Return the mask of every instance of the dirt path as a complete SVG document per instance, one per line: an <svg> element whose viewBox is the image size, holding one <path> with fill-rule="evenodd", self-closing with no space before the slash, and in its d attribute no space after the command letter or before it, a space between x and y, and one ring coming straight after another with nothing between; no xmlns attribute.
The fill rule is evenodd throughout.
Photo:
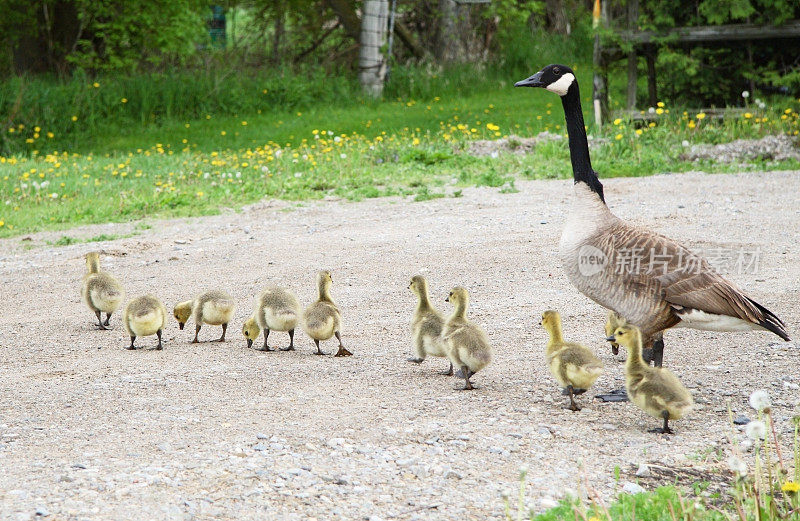
<svg viewBox="0 0 800 521"><path fill-rule="evenodd" d="M642 462L701 467L714 447L726 448L728 398L735 413L749 415L747 396L757 387L771 390L781 431L788 432L790 415L800 413L800 348L766 333L726 334L677 330L667 333L665 361L696 394L698 411L675 425L677 434L667 438L645 432L655 423L630 404L600 404L585 398L582 413L569 412L543 362L544 333L535 323L544 308L561 309L567 337L591 345L607 364L598 391L623 385L621 357L613 357L603 339L604 311L570 287L555 255L571 189L569 181L519 182L520 194L499 194L496 189L467 189L462 198L415 203L383 199L351 204L323 202L294 207L284 203L261 203L236 214L158 222L138 236L104 243L58 247L36 246L60 233L0 241L0 365L0 519L29 519L40 507L57 519L495 519L503 516L502 490L516 489L520 465L529 466L528 503L539 511L578 485L580 462L592 484L607 496L621 490L631 466ZM730 175L687 174L606 181L606 196L617 215L660 231L696 248L761 248L759 273L729 276L757 300L780 315L796 338L800 333L800 171ZM130 297L153 291L170 307L209 286L227 289L240 302L227 344L188 344L193 333L168 324L165 351L128 351L119 317L112 317L113 331L96 331L78 295L85 251L104 249L103 266L120 277ZM405 361L410 351L408 322L414 302L406 286L412 273L428 275L434 301L447 312L446 290L459 283L472 291L472 319L483 325L496 349L496 362L473 379L480 389L469 394L452 390L458 382L435 374L447 364L438 358L418 366ZM324 266L333 271L333 294L344 313L343 341L356 355L346 359L312 356L313 342L299 333L297 353L263 353L246 349L239 331L259 288L271 282L289 286L306 305L314 295L314 272ZM73 237L126 232L132 224L87 227L69 232ZM215 339L219 329L203 328L201 339ZM621 482L614 481L615 465L623 469ZM273 342L287 342L286 335L272 334Z"/></svg>

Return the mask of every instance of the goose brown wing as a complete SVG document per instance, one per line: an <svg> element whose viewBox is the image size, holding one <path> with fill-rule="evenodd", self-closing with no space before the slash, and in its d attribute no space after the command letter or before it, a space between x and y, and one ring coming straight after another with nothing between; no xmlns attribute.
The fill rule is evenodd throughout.
<svg viewBox="0 0 800 521"><path fill-rule="evenodd" d="M675 241L655 233L620 223L606 237L613 237L614 261L617 266L636 268L626 277L631 282L636 281L636 286L650 288L655 284L660 285L661 297L678 311L682 308L696 309L707 313L735 317L761 326L773 332L785 340L789 340L784 323L773 313L747 296L738 288L715 271L706 260ZM626 265L624 256L634 258Z"/></svg>

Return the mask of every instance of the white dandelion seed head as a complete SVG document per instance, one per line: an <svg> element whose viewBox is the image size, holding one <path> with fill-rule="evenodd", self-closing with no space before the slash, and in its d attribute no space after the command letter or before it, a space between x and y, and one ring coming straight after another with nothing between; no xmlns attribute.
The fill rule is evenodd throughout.
<svg viewBox="0 0 800 521"><path fill-rule="evenodd" d="M500 154L496 151L492 151L490 154L490 157L495 158L497 158L499 155Z"/></svg>
<svg viewBox="0 0 800 521"><path fill-rule="evenodd" d="M747 97L748 99L750 95L749 91L746 90L741 93L741 96L746 99Z"/></svg>
<svg viewBox="0 0 800 521"><path fill-rule="evenodd" d="M768 412L771 408L771 400L767 391L765 390L756 390L750 395L749 399L749 403L751 407L760 412L763 411Z"/></svg>
<svg viewBox="0 0 800 521"><path fill-rule="evenodd" d="M344 153L341 153L340 156L340 158L344 159L348 156Z"/></svg>
<svg viewBox="0 0 800 521"><path fill-rule="evenodd" d="M752 421L746 425L745 430L747 437L753 440L760 440L764 438L766 434L766 425L761 421Z"/></svg>
<svg viewBox="0 0 800 521"><path fill-rule="evenodd" d="M327 133L330 137L331 136L335 133L332 131L328 130Z"/></svg>
<svg viewBox="0 0 800 521"><path fill-rule="evenodd" d="M333 140L334 140L334 142L338 143L342 141L342 138L339 136L335 136Z"/></svg>
<svg viewBox="0 0 800 521"><path fill-rule="evenodd" d="M740 476L743 476L747 474L747 464L737 456L733 455L728 458L727 463L730 470Z"/></svg>
<svg viewBox="0 0 800 521"><path fill-rule="evenodd" d="M508 500L511 496L511 491L507 489L504 489L501 494L501 495L504 500Z"/></svg>
<svg viewBox="0 0 800 521"><path fill-rule="evenodd" d="M655 113L656 112L654 107L649 107L648 109L648 113L651 114Z"/></svg>
<svg viewBox="0 0 800 521"><path fill-rule="evenodd" d="M275 157L281 157L282 153L283 153L281 149L279 149L275 151L274 154Z"/></svg>
<svg viewBox="0 0 800 521"><path fill-rule="evenodd" d="M527 465L522 465L519 467L519 471L522 476L523 476L527 475L528 471L529 470Z"/></svg>
<svg viewBox="0 0 800 521"><path fill-rule="evenodd" d="M59 196L59 194L54 192L55 193L51 193L50 196L53 199L57 199Z"/></svg>

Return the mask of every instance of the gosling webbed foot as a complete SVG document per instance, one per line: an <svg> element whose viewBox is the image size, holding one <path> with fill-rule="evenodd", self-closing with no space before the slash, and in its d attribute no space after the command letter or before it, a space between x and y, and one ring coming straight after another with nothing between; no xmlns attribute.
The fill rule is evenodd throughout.
<svg viewBox="0 0 800 521"><path fill-rule="evenodd" d="M409 357L411 358L407 358L407 361L412 362L416 364L421 364L426 359L422 358L415 358Z"/></svg>
<svg viewBox="0 0 800 521"><path fill-rule="evenodd" d="M453 369L453 365L451 361L450 364L450 365L448 370L439 372L440 375L449 376L453 376L454 372Z"/></svg>
<svg viewBox="0 0 800 521"><path fill-rule="evenodd" d="M341 357L352 356L352 352L349 351L342 346L340 345L337 351L334 355L334 357Z"/></svg>
<svg viewBox="0 0 800 521"><path fill-rule="evenodd" d="M295 350L294 346L292 345L289 346L284 348L280 348L279 350L284 352L293 351Z"/></svg>

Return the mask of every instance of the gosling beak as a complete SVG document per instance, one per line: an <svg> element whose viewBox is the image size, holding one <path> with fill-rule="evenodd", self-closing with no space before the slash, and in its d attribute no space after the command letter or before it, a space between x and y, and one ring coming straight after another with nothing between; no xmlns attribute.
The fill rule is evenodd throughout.
<svg viewBox="0 0 800 521"><path fill-rule="evenodd" d="M616 340L615 336L613 335L606 337L606 340L610 342L615 342Z"/></svg>
<svg viewBox="0 0 800 521"><path fill-rule="evenodd" d="M184 328L185 323L179 322L179 329L181 330L185 329Z"/></svg>
<svg viewBox="0 0 800 521"><path fill-rule="evenodd" d="M253 341L252 339L247 339L247 347L250 348L252 347Z"/></svg>
<svg viewBox="0 0 800 521"><path fill-rule="evenodd" d="M445 302L450 302L449 295L445 300Z"/></svg>
<svg viewBox="0 0 800 521"><path fill-rule="evenodd" d="M544 87L545 85L541 80L541 70L528 78L524 80L519 81L514 84L515 87Z"/></svg>

